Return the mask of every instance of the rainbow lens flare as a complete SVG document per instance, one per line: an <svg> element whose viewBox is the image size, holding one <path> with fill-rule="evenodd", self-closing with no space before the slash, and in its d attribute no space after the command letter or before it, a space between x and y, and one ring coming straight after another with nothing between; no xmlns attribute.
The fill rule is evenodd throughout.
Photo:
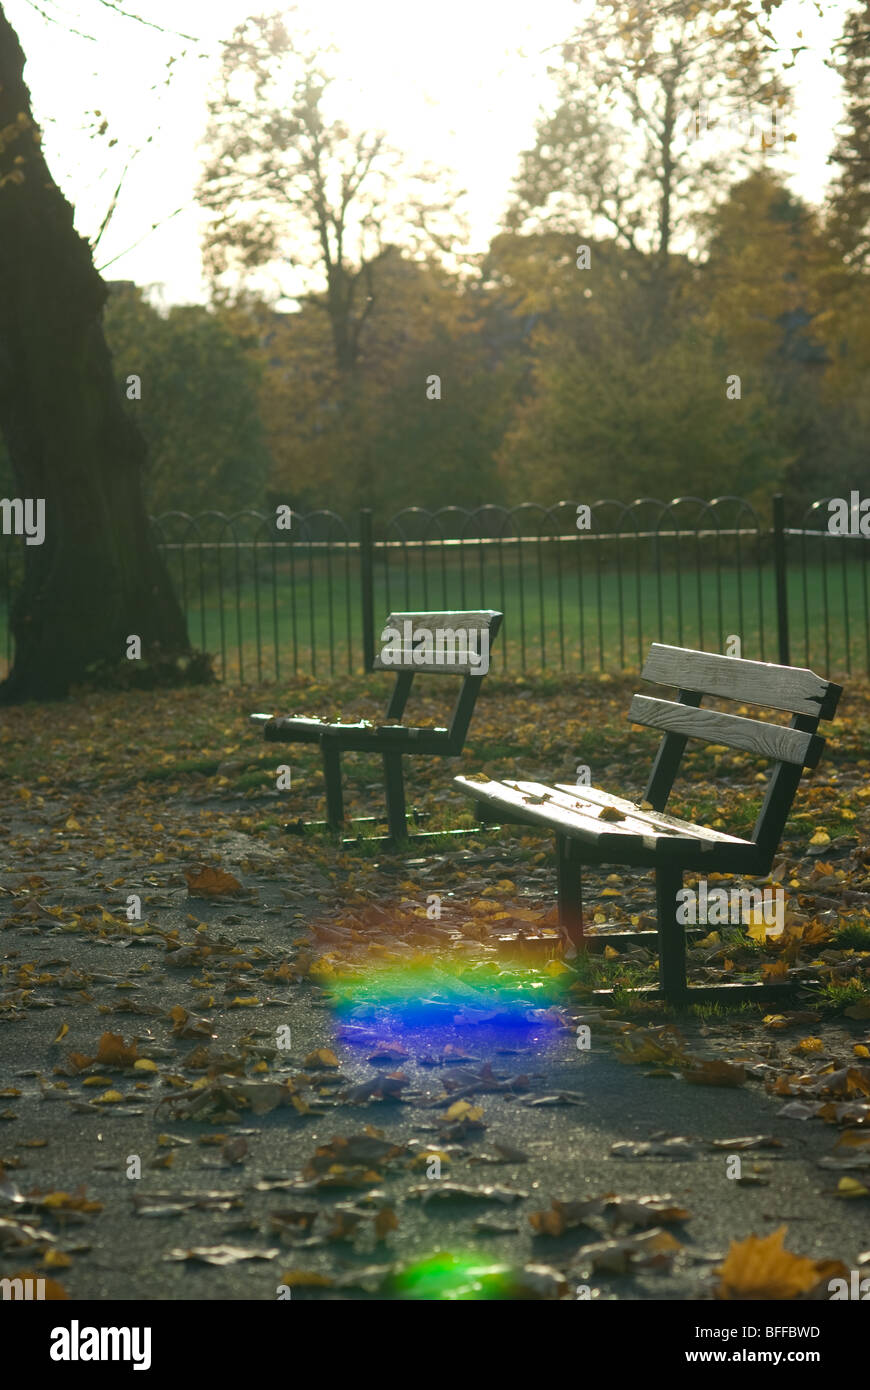
<svg viewBox="0 0 870 1390"><path fill-rule="evenodd" d="M509 1265L488 1263L478 1254L472 1255L440 1251L405 1267L395 1275L392 1292L400 1299L454 1301L511 1299L515 1282L514 1273Z"/></svg>
<svg viewBox="0 0 870 1390"><path fill-rule="evenodd" d="M505 967L491 961L474 964L462 959L437 962L428 956L412 963L389 963L351 966L322 960L311 974L326 991L339 1021L341 1040L352 1045L357 1033L362 1046L370 1041L373 1029L381 1036L412 1033L414 1043L435 1047L448 1040L468 1043L486 1040L491 1046L538 1047L557 1036L564 1027L557 1007L574 975L556 960L539 967Z"/></svg>

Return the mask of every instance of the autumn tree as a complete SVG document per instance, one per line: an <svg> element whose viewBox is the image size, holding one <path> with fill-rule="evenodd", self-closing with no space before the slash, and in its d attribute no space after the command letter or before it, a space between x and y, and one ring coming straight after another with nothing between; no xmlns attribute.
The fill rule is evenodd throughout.
<svg viewBox="0 0 870 1390"><path fill-rule="evenodd" d="M740 377L744 391L761 388L768 404L767 425L768 446L776 444L782 464L780 483L796 499L822 495L832 477L841 473L843 440L828 401L826 383L835 360L829 320L838 267L827 242L818 212L789 191L782 180L767 172L754 173L734 186L727 199L708 214L704 237L707 247L702 276L703 330L729 373Z"/></svg>
<svg viewBox="0 0 870 1390"><path fill-rule="evenodd" d="M336 365L326 321L314 305L303 303L297 311L280 313L263 303L247 307L260 334L262 371L261 409L275 465L272 480L274 497L305 510L327 503L346 515L365 503L384 516L404 506L476 505L493 499L496 482L494 457L512 402L511 376L483 295L437 262L396 255L381 266L378 311L365 325L355 377L359 392L355 411L347 411L343 376Z"/></svg>
<svg viewBox="0 0 870 1390"><path fill-rule="evenodd" d="M404 248L439 242L457 225L444 190L438 197L428 172L412 178L381 132L354 132L331 111L331 80L321 55L295 22L295 12L247 19L225 43L217 93L209 105L205 166L198 195L209 219L205 243L205 264L219 292L257 271L271 270L276 277L274 299L282 295L314 304L328 321L336 367L347 376L359 362L362 332L377 302L378 272L400 241Z"/></svg>
<svg viewBox="0 0 870 1390"><path fill-rule="evenodd" d="M739 159L759 158L773 142L773 126L779 119L784 92L752 5L694 0L626 5L616 0L599 0L578 31L561 46L558 64L551 69L555 87L554 105L539 121L534 146L523 154L506 222L516 230L543 225L577 233L578 242L609 238L626 253L624 268L650 285L650 310L660 334L670 286L671 252L688 249L693 216L713 202L732 177Z"/></svg>
<svg viewBox="0 0 870 1390"><path fill-rule="evenodd" d="M72 209L56 184L45 161L24 75L25 56L0 3L0 421L21 498L45 499L45 542L24 547L24 579L10 618L16 644L14 666L0 689L0 699L6 702L62 696L73 683L99 667L124 665L129 635L141 638L143 656L152 663L184 663L190 654L186 626L152 535L143 500L144 439L122 404L101 322L107 289L94 267L90 245L75 232Z"/></svg>
<svg viewBox="0 0 870 1390"><path fill-rule="evenodd" d="M527 276L517 245L501 239L493 247L496 276L506 267L514 294L529 286L519 305L530 309L529 366L521 398L511 416L499 456L503 482L511 501L573 499L590 502L605 495L628 501L637 496L714 495L724 491L750 496L769 487L786 461L776 441L772 413L761 382L747 378L739 403L727 398L728 355L707 331L697 302L699 269L675 257L671 333L649 353L637 353L637 326L645 311L645 288L625 270L632 254L612 241L599 244L591 271L580 274L575 267L576 236L548 232L528 235Z"/></svg>

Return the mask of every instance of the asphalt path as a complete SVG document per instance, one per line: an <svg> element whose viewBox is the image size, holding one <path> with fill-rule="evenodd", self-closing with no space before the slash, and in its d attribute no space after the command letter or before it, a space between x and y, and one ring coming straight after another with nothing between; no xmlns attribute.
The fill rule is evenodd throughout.
<svg viewBox="0 0 870 1390"><path fill-rule="evenodd" d="M545 1265L598 1299L710 1299L717 1265L733 1241L788 1226L787 1248L814 1258L838 1258L852 1269L870 1244L867 1204L833 1197L838 1174L818 1167L837 1139L832 1126L782 1117L784 1103L753 1077L740 1088L704 1087L619 1062L613 1047L614 1021L577 1005L572 1013L590 1026L591 1047L580 1051L572 1031L543 1022L512 1031L491 1023L402 1027L361 1018L341 1025L320 990L307 981L277 982L259 1011L217 1005L208 1011L214 1050L259 1038L267 1050L280 1026L290 1026L292 1045L268 1063L268 1079L296 1074L314 1048L335 1050L342 1086L323 1084L315 1113L301 1114L290 1106L216 1125L174 1118L165 1100L179 1094L149 1074L111 1075L127 1101L97 1108L79 1081L52 1072L69 1050L92 1051L101 1028L136 1039L140 1058L153 1053L161 1073L181 1065L201 1040L174 1037L168 1011L179 1004L196 1014L197 970L169 969L159 936L98 942L43 922L0 933L5 982L26 962L66 980L68 1007L56 988L34 989L47 1003L0 1013L0 1089L20 1091L0 1098L0 1158L8 1164L0 1188L0 1219L18 1217L49 1233L70 1262L45 1270L31 1249L0 1240L0 1275L28 1268L53 1275L74 1299L275 1299L287 1270L339 1281L319 1288L295 1281L293 1299L361 1299L379 1297L376 1273L351 1287L347 1276L444 1252L518 1266ZM578 1250L606 1238L606 1227L594 1222L557 1237L535 1234L528 1216L560 1201L615 1195L669 1196L691 1216L669 1228L682 1248L665 1266L620 1275L594 1271ZM328 875L307 882L290 904L278 876L247 874L256 901L208 905L209 932L281 963L307 948L306 922L335 894ZM318 1146L365 1131L369 1125L408 1151L383 1165L376 1189L311 1192L256 1184L295 1181ZM486 1126L449 1143L438 1136L447 1107L442 1078L488 1064L499 1082L525 1076L519 1087L472 1096ZM685 1026L692 1048L710 1057L759 1059L760 1027L739 1018ZM169 872L146 915L153 927L192 939L192 902ZM337 1095L394 1069L397 1063L368 1061L391 1046L404 1050L405 1099L338 1100ZM233 1193L229 1208L144 1216L135 1205L145 1194ZM398 1225L377 1243L371 1219L360 1219L355 1240L332 1238L338 1208L349 1203L359 1212L392 1209ZM103 1210L22 1213L21 1195L81 1189ZM266 1252L268 1257L218 1266L172 1258L172 1252L224 1244ZM728 1175L728 1151L710 1147L713 1140L768 1135L782 1146L741 1153L742 1181ZM446 1182L523 1194L503 1201L437 1198L433 1189ZM690 1142L655 1155L626 1158L613 1145L673 1136ZM407 1165L415 1150L447 1146L440 1179ZM199 1141L218 1132L247 1143L241 1160L221 1156L223 1146ZM290 1209L320 1212L307 1235L281 1221ZM846 1049L866 1034L866 1024L842 1024L838 1045ZM65 902L94 895L66 880ZM138 1013L115 1013L124 980L123 1000L134 999ZM142 1177L128 1177L131 1155L142 1161ZM61 1045L52 1043L63 1020L70 1028ZM90 1002L78 997L83 971ZM151 1167L172 1152L171 1167Z"/></svg>

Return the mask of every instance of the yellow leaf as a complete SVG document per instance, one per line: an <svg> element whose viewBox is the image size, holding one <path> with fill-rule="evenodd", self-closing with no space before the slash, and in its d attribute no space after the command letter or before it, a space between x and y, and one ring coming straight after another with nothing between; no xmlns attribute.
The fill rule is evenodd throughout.
<svg viewBox="0 0 870 1390"><path fill-rule="evenodd" d="M43 1260L44 1266L50 1268L59 1268L68 1267L72 1264L72 1260L69 1255L62 1251L49 1249L45 1254Z"/></svg>
<svg viewBox="0 0 870 1390"><path fill-rule="evenodd" d="M856 1179L844 1176L839 1181L836 1193L837 1196L849 1199L870 1196L870 1190L861 1182Z"/></svg>
<svg viewBox="0 0 870 1390"><path fill-rule="evenodd" d="M460 1100L449 1107L446 1113L447 1120L452 1121L464 1120L477 1121L483 1117L483 1108L479 1106L472 1106L468 1101Z"/></svg>
<svg viewBox="0 0 870 1390"><path fill-rule="evenodd" d="M94 1100L93 1104L109 1104L119 1102L123 1100L122 1094L116 1090L108 1090Z"/></svg>
<svg viewBox="0 0 870 1390"><path fill-rule="evenodd" d="M544 969L544 973L551 976L559 976L565 974L571 974L573 973L568 966L561 961L554 959L547 963Z"/></svg>
<svg viewBox="0 0 870 1390"><path fill-rule="evenodd" d="M53 1043L58 1043L66 1036L69 1031L69 1026L67 1023L63 1023L55 1038L53 1039Z"/></svg>
<svg viewBox="0 0 870 1390"><path fill-rule="evenodd" d="M778 960L773 962L762 962L762 973L765 980L783 978L787 976L788 972L788 963L784 960Z"/></svg>
<svg viewBox="0 0 870 1390"><path fill-rule="evenodd" d="M822 846L830 844L831 838L826 830L819 828L814 834L809 843L814 846Z"/></svg>
<svg viewBox="0 0 870 1390"><path fill-rule="evenodd" d="M824 1051L824 1043L820 1038L814 1037L808 1037L801 1040L798 1044L798 1048L801 1052L812 1053Z"/></svg>
<svg viewBox="0 0 870 1390"><path fill-rule="evenodd" d="M134 1064L134 1069L144 1071L154 1072L158 1070L157 1064L152 1059L140 1058Z"/></svg>
<svg viewBox="0 0 870 1390"><path fill-rule="evenodd" d="M780 1300L795 1298L813 1289L819 1281L820 1273L815 1260L787 1252L782 1246L788 1227L783 1226L764 1239L751 1235L743 1242L732 1241L726 1258L718 1270L720 1281L715 1293L719 1299L757 1299Z"/></svg>
<svg viewBox="0 0 870 1390"><path fill-rule="evenodd" d="M65 823L65 828L72 831L80 831L82 828L79 822L72 816L70 816Z"/></svg>

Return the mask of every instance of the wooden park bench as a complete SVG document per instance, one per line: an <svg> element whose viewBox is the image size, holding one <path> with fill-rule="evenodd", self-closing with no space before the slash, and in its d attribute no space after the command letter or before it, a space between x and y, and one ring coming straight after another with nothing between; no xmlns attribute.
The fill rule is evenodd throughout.
<svg viewBox="0 0 870 1390"><path fill-rule="evenodd" d="M492 610L448 612L399 612L388 615L372 669L396 671L396 682L387 705L384 724L328 722L317 717L252 714L251 720L262 727L266 742L317 743L320 747L325 777L328 829L340 833L344 819L340 758L343 751L378 753L383 758L388 830L389 841L426 838L419 835L408 837L402 758L407 755L457 756L461 753L484 676L488 670L489 652L504 615ZM463 679L448 727L413 727L401 722L415 674L461 675ZM375 817L360 817L352 824L375 823Z"/></svg>
<svg viewBox="0 0 870 1390"><path fill-rule="evenodd" d="M768 875L804 768L817 766L825 740L816 732L820 719L833 719L842 688L806 670L653 643L641 674L646 681L678 688L677 701L635 694L627 715L631 722L664 731L641 803L634 803L593 787L496 781L483 777L459 777L454 780L477 804L479 817L547 828L555 833L559 927L565 939L578 949L586 943L582 919L581 866L608 864L655 869L660 994L673 1002L714 997L742 997L773 986L727 984L702 988L686 985L686 928L677 920L677 897L685 870ZM689 738L755 753L771 760L774 766L750 840L672 817L664 812ZM699 706L704 695L787 712L793 716L789 725L764 722ZM643 939L640 933L624 933L620 939Z"/></svg>

